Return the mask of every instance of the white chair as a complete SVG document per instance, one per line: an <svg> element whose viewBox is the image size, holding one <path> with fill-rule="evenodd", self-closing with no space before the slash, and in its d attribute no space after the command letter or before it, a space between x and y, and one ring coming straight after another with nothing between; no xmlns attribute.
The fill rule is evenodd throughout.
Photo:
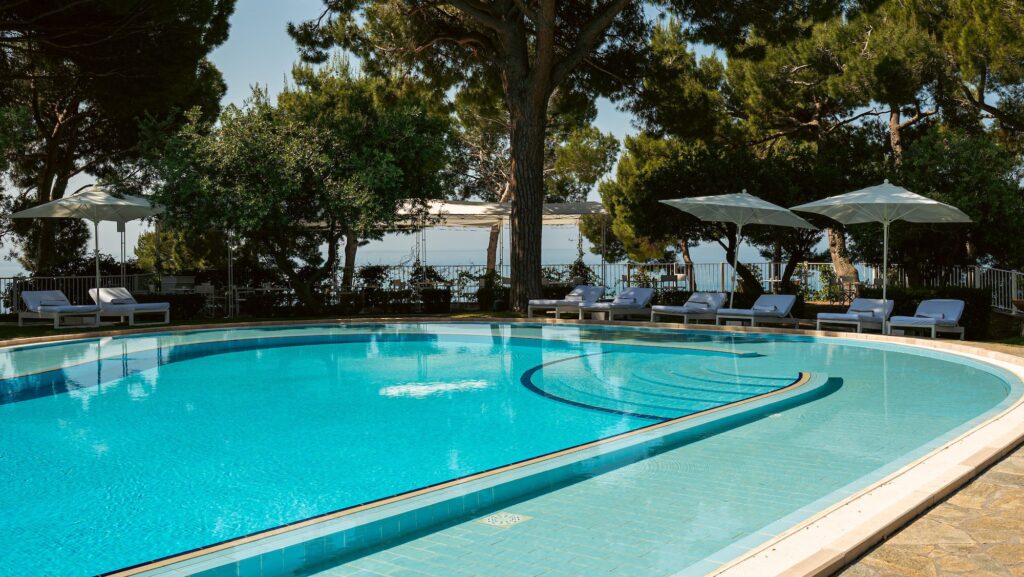
<svg viewBox="0 0 1024 577"><path fill-rule="evenodd" d="M604 295L605 287L592 285L579 285L566 295L564 299L533 299L528 302L528 318L532 318L535 311L548 311L553 310L556 318L561 318L560 314L568 312L577 313L581 303L594 303Z"/></svg>
<svg viewBox="0 0 1024 577"><path fill-rule="evenodd" d="M100 311L99 316L116 316L127 320L130 326L143 326L170 323L170 303L165 302L143 303L138 303L129 291L121 286L115 288L100 288L97 295L97 289L88 289L89 296L99 305ZM159 314L163 316L163 320L143 323L136 323L134 317L139 314Z"/></svg>
<svg viewBox="0 0 1024 577"><path fill-rule="evenodd" d="M62 325L60 320L68 318L77 317L84 320L91 319L93 327L99 325L99 307L92 305L72 305L61 290L46 290L44 291L24 291L19 294L27 310L18 313L18 326L24 326L25 319L36 320L52 320L54 329L65 328L76 325Z"/></svg>
<svg viewBox="0 0 1024 577"><path fill-rule="evenodd" d="M616 316L624 317L633 316L647 316L650 311L648 306L654 295L654 288L634 287L627 289L621 293L611 302L584 304L579 307L579 319L586 319L588 314L599 313L605 313L608 321L615 320Z"/></svg>
<svg viewBox="0 0 1024 577"><path fill-rule="evenodd" d="M846 313L817 313L816 330L821 330L822 324L848 326L856 327L856 332L860 333L865 329L877 329L884 332L884 324L891 314L894 307L894 301L890 300L859 298L855 298L850 305Z"/></svg>
<svg viewBox="0 0 1024 577"><path fill-rule="evenodd" d="M776 295L764 294L758 297L751 309L724 308L719 310L716 316L716 324L720 325L729 320L735 320L749 322L752 327L768 324L787 324L796 327L800 319L792 318L791 312L796 300L795 295Z"/></svg>
<svg viewBox="0 0 1024 577"><path fill-rule="evenodd" d="M936 338L938 333L947 333L958 334L960 340L964 340L964 328L959 324L964 308L964 301L956 299L934 299L922 301L918 306L913 316L893 316L889 322L889 333L893 328L930 330L932 338Z"/></svg>
<svg viewBox="0 0 1024 577"><path fill-rule="evenodd" d="M670 316L683 317L683 322L688 324L692 321L701 320L708 320L715 321L718 311L724 304L728 296L726 292L693 292L684 304L680 306L666 305L654 305L651 310L651 321L656 322L662 317Z"/></svg>

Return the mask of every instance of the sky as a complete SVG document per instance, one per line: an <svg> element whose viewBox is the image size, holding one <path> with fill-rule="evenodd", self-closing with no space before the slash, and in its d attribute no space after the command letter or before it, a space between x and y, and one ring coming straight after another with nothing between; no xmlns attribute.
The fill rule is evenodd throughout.
<svg viewBox="0 0 1024 577"><path fill-rule="evenodd" d="M298 59L295 44L286 32L287 23L313 18L319 15L323 5L322 0L239 0L230 21L230 35L225 43L212 52L211 59L223 75L227 85L227 92L221 104L241 104L250 93L253 86L266 87L271 95L279 93L286 83L293 65ZM484 264L487 235L485 231L445 230L427 231L427 262L434 264ZM415 241L412 235L389 235L382 241L359 248L359 264L397 264L411 255ZM545 230L543 240L545 264L563 264L575 259L578 233L574 227L553 227ZM610 132L620 139L636 131L628 114L621 112L608 100L598 102L597 126L603 131ZM101 223L100 228L100 251L117 256L119 252L119 238L113 223ZM724 259L724 253L716 246L703 246L692 251L696 262L717 262ZM128 256L132 256L137 237L148 226L133 221L126 227ZM84 177L74 180L68 190L73 190L92 181ZM756 251L749 249L741 252L741 258L757 259ZM588 261L599 262L599 256L587 256ZM591 192L591 200L598 200L596 193ZM5 262L3 266L17 266Z"/></svg>

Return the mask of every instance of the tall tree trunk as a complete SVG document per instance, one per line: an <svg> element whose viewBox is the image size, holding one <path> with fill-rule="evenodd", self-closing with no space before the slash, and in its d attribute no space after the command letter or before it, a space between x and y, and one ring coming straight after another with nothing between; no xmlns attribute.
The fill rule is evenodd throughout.
<svg viewBox="0 0 1024 577"><path fill-rule="evenodd" d="M897 167L901 166L903 149L901 135L901 114L898 105L892 105L889 117L889 127L890 143L894 159L894 163Z"/></svg>
<svg viewBox="0 0 1024 577"><path fill-rule="evenodd" d="M343 268L342 287L346 289L351 289L353 285L357 250L358 248L358 239L356 234L352 231L348 231L345 236L344 261Z"/></svg>
<svg viewBox="0 0 1024 577"><path fill-rule="evenodd" d="M514 310L525 312L529 299L541 296L542 211L544 196L544 184L543 177L546 106L534 105L513 111L510 137L511 159L511 173L510 192L512 196L511 209L510 261L512 274L510 300Z"/></svg>
<svg viewBox="0 0 1024 577"><path fill-rule="evenodd" d="M690 291L696 291L696 283L694 267L688 243L688 239L684 237L678 241L679 250L684 264L684 270L686 277L688 286Z"/></svg>
<svg viewBox="0 0 1024 577"><path fill-rule="evenodd" d="M738 261L737 255L738 249L737 237L733 229L728 235L728 243L726 247L726 258L728 263L735 263L736 272L739 279L742 292L747 294L758 295L763 294L763 288L761 282L746 265Z"/></svg>
<svg viewBox="0 0 1024 577"><path fill-rule="evenodd" d="M490 272L495 270L497 261L498 242L502 225L495 224L491 226L489 233L489 237L487 249L487 271Z"/></svg>
<svg viewBox="0 0 1024 577"><path fill-rule="evenodd" d="M857 270L851 261L848 254L844 230L840 227L831 227L826 229L829 251L835 271L838 277L850 277L856 282L859 278Z"/></svg>
<svg viewBox="0 0 1024 577"><path fill-rule="evenodd" d="M501 228L503 225L497 224L490 227L489 240L487 250L487 272L495 271L497 260L498 243L500 236ZM505 203L511 201L511 182L506 181L502 190L497 199L498 203Z"/></svg>

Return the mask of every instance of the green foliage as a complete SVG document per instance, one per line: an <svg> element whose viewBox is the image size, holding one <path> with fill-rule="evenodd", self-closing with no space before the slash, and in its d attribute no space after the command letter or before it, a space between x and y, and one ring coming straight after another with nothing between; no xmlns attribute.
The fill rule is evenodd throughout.
<svg viewBox="0 0 1024 577"><path fill-rule="evenodd" d="M4 175L18 188L21 205L41 203L63 197L71 177L83 173L118 182L131 173L138 151L140 120L152 118L169 130L183 121L183 110L197 106L207 118L214 119L225 88L219 72L206 59L207 54L226 39L234 0L192 0L188 2L126 2L115 0L72 2L43 0L0 5L0 19L7 24L0 40L0 90L7 114L32 119L29 125L18 122L20 146L5 148ZM17 229L21 260L30 271L48 271L66 253L74 253L82 239L75 231L50 220ZM20 129L31 129L27 137Z"/></svg>
<svg viewBox="0 0 1024 577"><path fill-rule="evenodd" d="M214 230L194 232L162 229L158 234L154 231L144 233L139 236L135 250L141 270L169 274L195 273L199 271L226 267L227 247L227 239L223 233Z"/></svg>
<svg viewBox="0 0 1024 577"><path fill-rule="evenodd" d="M447 126L444 119L431 112L418 86L404 81L353 75L343 60L315 71L301 67L295 68L296 87L283 92L276 107L257 89L243 108L229 106L221 116L217 126L209 126L195 116L173 139L157 139L148 159L161 184L156 198L169 209L166 218L174 229L194 233L210 230L226 230L274 270L287 278L301 301L314 312L322 308L328 275L338 258L338 241L351 232L366 239L381 235L397 218L397 209L404 200L432 198L440 194L439 175L447 157Z"/></svg>
<svg viewBox="0 0 1024 577"><path fill-rule="evenodd" d="M1024 265L1024 237L1020 233L1024 224L1024 193L1020 184L1021 174L1018 156L999 145L995 137L987 133L972 133L936 126L908 142L896 183L918 193L958 207L972 218L972 224L921 224L898 222L890 227L890 263L903 265L916 278L921 267L986 263L1003 268L1018 268ZM867 224L848 227L854 242L852 251L855 256L868 262L881 262L882 238L880 225Z"/></svg>

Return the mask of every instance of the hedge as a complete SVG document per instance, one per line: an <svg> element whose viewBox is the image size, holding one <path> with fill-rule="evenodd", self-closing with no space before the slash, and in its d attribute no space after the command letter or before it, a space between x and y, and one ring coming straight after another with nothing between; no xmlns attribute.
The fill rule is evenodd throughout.
<svg viewBox="0 0 1024 577"><path fill-rule="evenodd" d="M990 289L953 287L913 288L890 287L887 292L887 298L895 301L893 315L913 316L920 301L932 299L956 299L965 301L965 307L960 323L965 329L965 337L974 340L982 340L988 337L991 317L991 294ZM882 298L882 289L865 288L860 291L860 296L866 298Z"/></svg>

